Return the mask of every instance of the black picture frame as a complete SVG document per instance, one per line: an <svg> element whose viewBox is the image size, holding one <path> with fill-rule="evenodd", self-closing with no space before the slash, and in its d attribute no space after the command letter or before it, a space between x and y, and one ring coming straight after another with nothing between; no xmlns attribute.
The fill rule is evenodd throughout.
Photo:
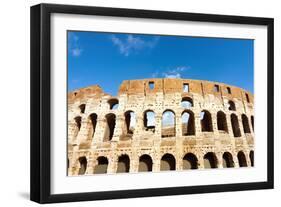
<svg viewBox="0 0 281 207"><path fill-rule="evenodd" d="M31 144L30 159L31 163L30 186L30 199L35 202L44 203L82 201L127 198L154 196L160 196L217 192L251 190L262 189L272 189L274 186L274 149L273 144L274 124L274 81L273 63L274 41L274 20L270 18L203 14L161 11L110 8L81 6L46 4L40 4L31 7L31 34L30 38L31 44L31 127ZM51 128L50 124L51 118L50 102L52 97L51 90L50 57L50 34L51 30L50 23L50 15L53 13L61 13L91 15L122 17L147 18L155 19L174 20L201 22L211 22L256 25L263 25L267 26L267 56L268 60L267 69L268 80L267 85L267 117L267 125L268 129L267 134L267 181L263 182L258 182L231 184L207 185L202 186L180 187L129 190L98 192L94 192L67 194L50 194L50 171L51 167L50 158L51 145L50 140L50 132Z"/></svg>

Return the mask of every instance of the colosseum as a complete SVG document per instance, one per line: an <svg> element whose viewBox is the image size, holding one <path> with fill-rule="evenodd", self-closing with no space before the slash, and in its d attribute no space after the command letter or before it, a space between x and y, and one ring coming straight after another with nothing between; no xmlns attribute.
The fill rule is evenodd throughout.
<svg viewBox="0 0 281 207"><path fill-rule="evenodd" d="M84 88L68 93L68 157L67 164L69 176L98 174L105 173L133 173L150 171L155 172L171 170L183 170L194 169L254 167L254 98L251 93L240 88L222 83L187 79L165 79L126 80L120 85L117 97L107 94L97 85Z"/></svg>

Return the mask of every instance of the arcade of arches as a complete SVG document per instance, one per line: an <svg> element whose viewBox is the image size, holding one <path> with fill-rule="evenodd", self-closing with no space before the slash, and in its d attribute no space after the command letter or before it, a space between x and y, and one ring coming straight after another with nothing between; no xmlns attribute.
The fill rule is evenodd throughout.
<svg viewBox="0 0 281 207"><path fill-rule="evenodd" d="M196 170L222 168L254 167L254 123L253 96L243 90L222 84L203 83L197 85L190 80L184 80L177 90L167 86L165 93L159 89L159 82L149 80L143 87L148 87L135 92L139 86L133 86L134 82L125 87L121 86L117 97L112 97L95 86L69 93L68 136L68 175L102 174L171 171L178 170ZM216 91L212 90L216 84ZM153 88L148 85L153 83Z"/></svg>

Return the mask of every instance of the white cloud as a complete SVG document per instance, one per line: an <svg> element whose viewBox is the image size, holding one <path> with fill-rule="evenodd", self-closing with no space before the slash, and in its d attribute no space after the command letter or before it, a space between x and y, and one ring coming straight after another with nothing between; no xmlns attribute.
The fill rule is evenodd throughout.
<svg viewBox="0 0 281 207"><path fill-rule="evenodd" d="M69 34L68 44L68 48L71 55L75 57L79 57L82 53L83 50L80 45L79 41L79 37L76 35L72 33Z"/></svg>
<svg viewBox="0 0 281 207"><path fill-rule="evenodd" d="M126 39L124 40L115 36L116 35L112 35L111 38L110 38L114 45L115 45L119 48L119 52L125 56L129 56L131 53L136 52L145 48L147 48L151 49L155 47L159 39L159 37L156 37L154 38L150 41L146 41L140 38L141 37L136 37L132 35L128 35Z"/></svg>
<svg viewBox="0 0 281 207"><path fill-rule="evenodd" d="M187 70L191 68L188 66L177 66L177 67L170 69L172 68L169 68L165 70L163 71L165 72L159 73L159 71L156 71L153 73L151 75L152 78L182 78L182 73Z"/></svg>
<svg viewBox="0 0 281 207"><path fill-rule="evenodd" d="M163 77L166 78L181 78L182 72L186 71L186 70L190 68L186 66L179 66L175 68L162 73Z"/></svg>
<svg viewBox="0 0 281 207"><path fill-rule="evenodd" d="M82 51L82 49L78 48L73 48L75 49L71 49L71 52L73 56L77 57L81 55Z"/></svg>

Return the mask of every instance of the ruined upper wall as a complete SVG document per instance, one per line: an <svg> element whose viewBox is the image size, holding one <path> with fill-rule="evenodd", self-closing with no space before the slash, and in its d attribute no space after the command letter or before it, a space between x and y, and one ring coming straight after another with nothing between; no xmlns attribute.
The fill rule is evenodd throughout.
<svg viewBox="0 0 281 207"><path fill-rule="evenodd" d="M199 94L203 96L211 94L217 97L221 97L223 96L231 99L235 98L239 100L247 102L247 94L249 98L249 103L254 103L254 96L250 92L235 86L228 85L223 83L199 80L183 79L178 79L164 78L162 79L153 79L131 80L127 80L123 81L119 88L118 95L126 94L130 96L131 95L143 95L143 96L156 94L157 93L162 93L166 94L175 93L181 93L183 97L192 94ZM95 85L76 90L72 92L68 93L68 104L72 104L77 100L83 101L82 100L91 98L100 98L106 95L100 86ZM188 84L189 92L183 92L183 84ZM154 88L150 90L149 83L154 83ZM216 84L219 88L218 92L214 90ZM231 90L229 94L228 88Z"/></svg>
<svg viewBox="0 0 281 207"><path fill-rule="evenodd" d="M248 95L250 103L253 103L254 99L253 95L249 92L241 88L229 85L223 83L207 81L200 80L182 79L178 79L164 78L162 79L154 79L132 80L125 80L120 86L119 91L119 95L123 94L132 95L138 94L143 95L154 94L158 92L161 92L165 94L172 93L182 93L182 96L189 95L187 94L195 93L199 94L203 96L207 94L213 94L214 96L221 97L223 96L231 99L235 98L247 102L247 95ZM188 84L189 88L189 92L184 92L183 89L184 84ZM149 83L154 83L154 88L150 90ZM219 91L215 91L215 85L219 86ZM230 88L230 94L229 90Z"/></svg>
<svg viewBox="0 0 281 207"><path fill-rule="evenodd" d="M68 93L68 104L72 104L73 103L77 100L81 100L91 98L100 98L105 95L108 95L104 93L102 89L99 85L94 85L92 86L91 86L79 89Z"/></svg>

